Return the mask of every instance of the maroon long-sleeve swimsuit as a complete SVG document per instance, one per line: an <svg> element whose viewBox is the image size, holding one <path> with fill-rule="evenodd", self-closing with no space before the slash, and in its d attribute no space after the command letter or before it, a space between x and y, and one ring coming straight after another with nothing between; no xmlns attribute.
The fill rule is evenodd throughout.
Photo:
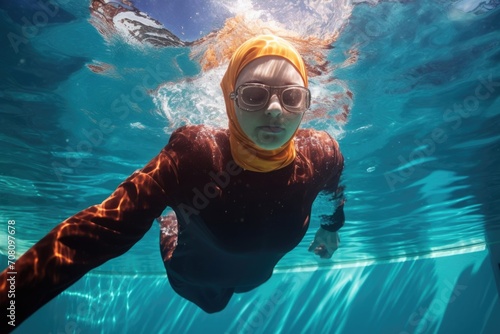
<svg viewBox="0 0 500 334"><path fill-rule="evenodd" d="M236 164L231 156L227 130L210 128L203 126L187 126L179 129L173 133L167 146L143 168L130 176L105 200L74 215L58 225L16 261L16 325L22 321L93 268L126 252L150 229L155 218L161 215L167 205L175 211L179 224L178 244L166 266L170 276L187 284L245 291L265 282L270 276L276 263L300 242L308 228L312 203L320 191L336 189L343 166L343 159L337 143L326 133L310 129L298 130L295 140L297 154L293 163L279 170L263 173L244 170ZM4 311L11 301L7 297L8 275L6 269L0 276L0 305ZM1 328L7 322L3 319Z"/></svg>

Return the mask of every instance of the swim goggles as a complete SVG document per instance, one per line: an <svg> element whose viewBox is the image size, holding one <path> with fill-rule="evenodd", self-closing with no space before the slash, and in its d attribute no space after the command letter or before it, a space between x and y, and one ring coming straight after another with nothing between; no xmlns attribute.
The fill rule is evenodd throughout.
<svg viewBox="0 0 500 334"><path fill-rule="evenodd" d="M302 86L286 85L288 86L272 86L256 83L247 83L239 86L234 92L230 93L230 99L234 100L239 108L248 112L254 112L263 110L268 107L271 96L276 94L283 108L289 112L297 114L305 112L310 106L310 102L311 98L309 89Z"/></svg>

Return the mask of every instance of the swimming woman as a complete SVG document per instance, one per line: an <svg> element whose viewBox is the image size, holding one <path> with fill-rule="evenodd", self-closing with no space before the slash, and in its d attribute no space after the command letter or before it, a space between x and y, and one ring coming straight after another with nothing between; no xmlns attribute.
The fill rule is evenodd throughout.
<svg viewBox="0 0 500 334"><path fill-rule="evenodd" d="M310 94L304 61L290 43L276 36L264 35L250 39L236 50L221 83L229 124L228 129L216 129L199 125L182 127L174 132L165 148L143 168L133 173L105 200L74 215L57 226L16 261L16 325L21 322L92 269L124 253L140 240L168 205L174 211L161 219L160 247L169 281L176 292L209 313L223 310L233 294L252 290L269 279L277 262L300 242L309 226L312 203L320 192L329 192L336 200L339 180L343 167L343 158L336 141L325 132L308 129L298 129L304 114L310 107ZM330 258L339 245L338 231L344 224L343 202L333 201L332 216L323 216L323 221L309 249L323 258ZM3 310L7 309L8 274L6 269L0 276L0 305ZM1 329L11 330L3 320Z"/></svg>

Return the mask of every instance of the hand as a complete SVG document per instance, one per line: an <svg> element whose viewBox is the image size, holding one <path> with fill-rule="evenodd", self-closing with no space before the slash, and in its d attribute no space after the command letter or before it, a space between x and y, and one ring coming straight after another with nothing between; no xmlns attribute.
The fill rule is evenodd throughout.
<svg viewBox="0 0 500 334"><path fill-rule="evenodd" d="M338 249L340 243L340 239L338 233L339 232L331 232L324 229L320 227L316 233L315 237L313 241L309 247L308 251L313 252L322 258L328 259L332 257L333 253Z"/></svg>

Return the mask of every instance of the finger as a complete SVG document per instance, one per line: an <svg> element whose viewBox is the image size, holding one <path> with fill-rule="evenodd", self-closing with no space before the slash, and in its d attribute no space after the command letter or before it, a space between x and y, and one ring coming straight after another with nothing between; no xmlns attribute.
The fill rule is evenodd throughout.
<svg viewBox="0 0 500 334"><path fill-rule="evenodd" d="M331 254L325 247L322 252L319 254L320 258L327 259L331 258L332 255Z"/></svg>
<svg viewBox="0 0 500 334"><path fill-rule="evenodd" d="M311 252L315 250L319 245L319 243L318 242L314 240L315 241L311 242L310 247L309 245L308 251Z"/></svg>
<svg viewBox="0 0 500 334"><path fill-rule="evenodd" d="M326 251L327 253L327 251L324 245L319 245L321 246L316 247L314 251L317 256L318 254L321 258L323 256Z"/></svg>
<svg viewBox="0 0 500 334"><path fill-rule="evenodd" d="M331 258L333 254L324 244L321 245L315 249L315 254L319 256L324 259L329 259Z"/></svg>

